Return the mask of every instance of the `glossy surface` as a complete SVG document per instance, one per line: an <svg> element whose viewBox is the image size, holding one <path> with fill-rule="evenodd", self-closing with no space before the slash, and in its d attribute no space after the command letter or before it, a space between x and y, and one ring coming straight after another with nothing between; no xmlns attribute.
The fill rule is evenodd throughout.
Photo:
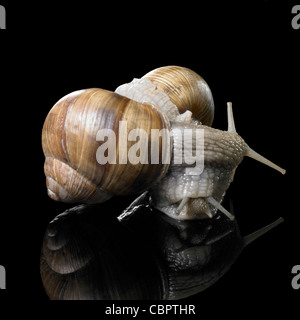
<svg viewBox="0 0 300 320"><path fill-rule="evenodd" d="M139 198L121 214L117 212L102 212L104 205L81 205L73 208L56 217L49 225L46 231L41 256L41 276L46 291L50 299L97 299L109 300L114 299L165 299L170 300L184 298L204 290L213 284L226 272L242 250L243 244L237 224L217 214L213 219L194 221L178 221L169 218L149 206L149 199L147 194Z"/></svg>

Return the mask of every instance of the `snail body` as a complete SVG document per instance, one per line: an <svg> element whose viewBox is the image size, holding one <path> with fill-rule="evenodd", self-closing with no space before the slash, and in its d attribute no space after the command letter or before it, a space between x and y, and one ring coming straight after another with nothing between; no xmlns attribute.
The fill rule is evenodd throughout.
<svg viewBox="0 0 300 320"><path fill-rule="evenodd" d="M102 204L88 205L80 205L70 209L59 215L50 222L45 233L40 262L41 275L44 287L50 299L69 300L121 300L175 300L185 298L207 289L222 277L238 257L246 245L281 222L281 219L246 237L241 237L237 222L228 220L224 215L218 213L211 219L192 221L180 221L161 214L150 206L149 195L147 192L138 198L124 212L108 212Z"/></svg>
<svg viewBox="0 0 300 320"><path fill-rule="evenodd" d="M214 104L211 92L206 82L193 71L182 67L171 66L156 69L141 78L117 88L116 92L111 92L101 89L90 89L78 91L63 98L54 106L47 116L43 129L42 140L45 157L45 171L49 196L55 200L69 202L100 203L115 195L137 194L149 189L151 196L151 202L154 207L175 219L186 220L212 218L219 209L232 220L234 216L221 205L225 193L233 179L236 168L245 156L249 156L270 166L284 173L285 171L252 150L236 132L234 123L231 103L228 103L228 131L223 131L209 127L213 120ZM122 123L126 123L126 133L144 131L145 140L137 133L135 143L125 140L119 129ZM139 158L135 163L125 161L119 154L127 156L130 150ZM115 134L115 138L99 144L111 131ZM154 149L158 150L155 163L148 160ZM111 144L122 141L114 152L110 152ZM105 150L106 145L108 154L102 152L97 159L97 150ZM153 131L158 135L155 144L152 136ZM103 130L101 140L98 136L99 130ZM161 132L167 132L165 137Z"/></svg>

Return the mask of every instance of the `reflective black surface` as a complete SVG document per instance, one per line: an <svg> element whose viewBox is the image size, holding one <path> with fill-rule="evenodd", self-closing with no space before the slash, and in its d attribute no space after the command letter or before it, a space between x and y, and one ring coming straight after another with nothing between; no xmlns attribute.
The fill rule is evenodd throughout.
<svg viewBox="0 0 300 320"><path fill-rule="evenodd" d="M138 199L123 212L118 215L113 209L109 212L103 212L103 205L80 205L66 211L51 221L45 234L41 257L41 274L45 290L51 299L150 299L154 300L167 299L181 299L202 291L214 283L225 273L241 251L243 243L239 233L238 225L222 215L217 215L212 219L192 221L177 221L150 207L147 194Z"/></svg>

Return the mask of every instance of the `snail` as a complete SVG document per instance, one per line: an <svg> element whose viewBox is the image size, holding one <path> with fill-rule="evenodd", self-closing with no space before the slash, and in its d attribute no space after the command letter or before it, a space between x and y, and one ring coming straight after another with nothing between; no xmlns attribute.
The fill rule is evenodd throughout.
<svg viewBox="0 0 300 320"><path fill-rule="evenodd" d="M113 92L96 88L76 91L60 99L53 107L48 114L43 127L42 142L45 158L45 171L48 194L54 200L72 203L101 203L116 195L140 194L148 189L151 196L151 205L172 218L180 220L194 220L214 217L219 210L233 221L234 215L221 205L225 193L233 179L236 168L245 156L253 158L283 173L286 171L252 150L236 132L231 103L227 103L228 115L228 131L222 131L211 127L214 115L214 101L209 87L203 78L190 69L174 66L169 66L153 70L140 79L134 79L131 83L120 86Z"/></svg>
<svg viewBox="0 0 300 320"><path fill-rule="evenodd" d="M174 219L162 214L150 205L150 196L148 191L140 196L126 209L121 213L113 209L108 210L101 204L81 204L67 210L53 219L49 224L45 233L41 252L40 265L41 278L46 292L50 299L60 300L174 300L186 298L196 294L210 287L225 274L247 245L260 236L282 222L282 218L245 237L241 237L238 225L236 220L232 221L219 212L210 219L201 219L193 221Z"/></svg>

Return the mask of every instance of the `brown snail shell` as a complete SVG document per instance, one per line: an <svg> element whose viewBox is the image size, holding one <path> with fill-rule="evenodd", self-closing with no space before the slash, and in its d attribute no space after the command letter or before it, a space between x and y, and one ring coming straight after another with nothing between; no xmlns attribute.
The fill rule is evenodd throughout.
<svg viewBox="0 0 300 320"><path fill-rule="evenodd" d="M175 120L178 115L190 111L194 120L200 121L203 125L211 126L214 118L214 103L211 91L205 80L195 72L187 68L178 66L165 66L153 70L145 75L140 79L135 79L130 83L122 85L115 90L117 92L134 100L142 102L150 102L163 110L170 120Z"/></svg>
<svg viewBox="0 0 300 320"><path fill-rule="evenodd" d="M153 105L139 103L109 91L94 88L75 92L68 95L58 101L49 113L45 121L42 134L42 140L43 150L46 158L44 168L49 196L55 200L67 202L80 202L93 203L102 202L115 195L133 194L147 189L151 185L160 180L168 168L168 164L132 164L128 162L124 164L111 164L99 165L96 159L96 155L99 144L96 138L98 130L102 128L114 130L116 137L116 156L118 157L120 151L118 130L120 121L126 121L128 132L138 126L143 128L149 137L152 129L169 129L169 123L163 113ZM135 143L128 141L128 148ZM150 145L150 137L148 140Z"/></svg>
<svg viewBox="0 0 300 320"><path fill-rule="evenodd" d="M157 88L168 93L171 101L177 106L179 111L181 114L188 110L192 112L194 118L199 121L204 125L211 126L214 118L214 103L212 94L208 85L202 77L195 72L187 68L176 66L168 66L164 67L158 68L146 74L142 79L147 79L157 86Z"/></svg>

